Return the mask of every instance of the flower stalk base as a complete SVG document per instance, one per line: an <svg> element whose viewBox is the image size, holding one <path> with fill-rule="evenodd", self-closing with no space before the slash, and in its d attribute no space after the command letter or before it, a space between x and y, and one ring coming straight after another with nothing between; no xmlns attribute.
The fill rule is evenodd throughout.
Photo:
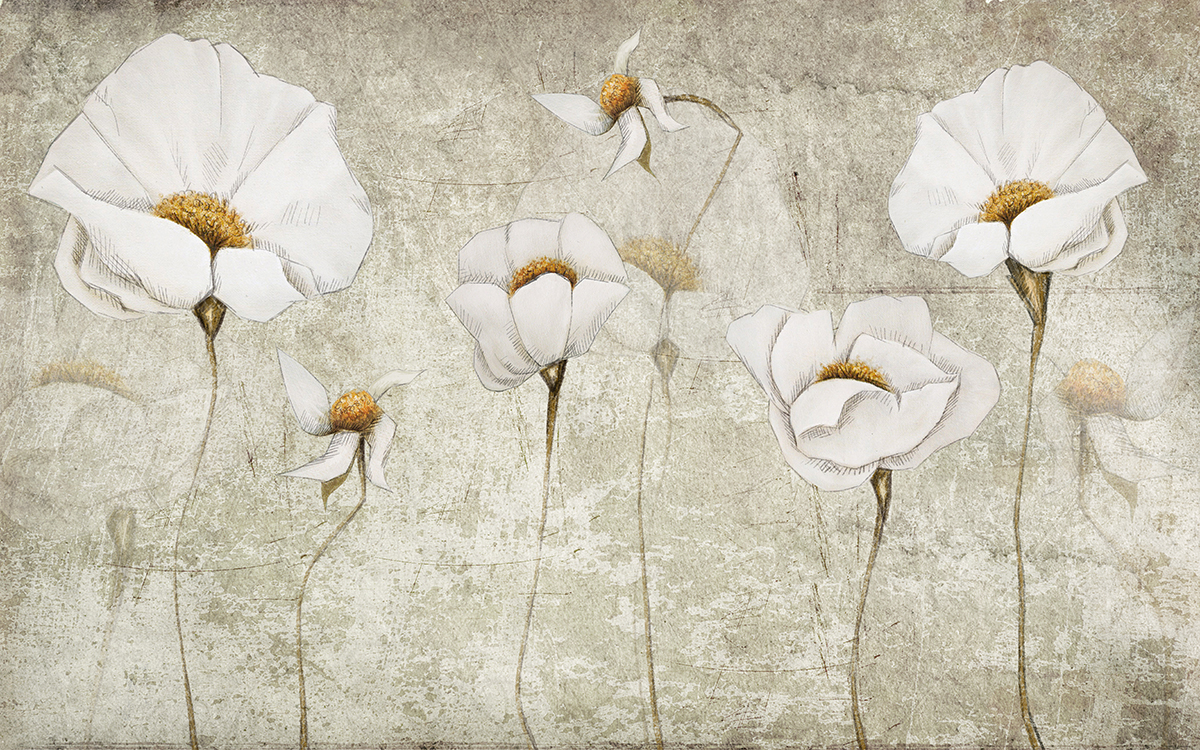
<svg viewBox="0 0 1200 750"><path fill-rule="evenodd" d="M860 659L861 628L872 572L881 542L884 525L890 508L891 496L891 470L879 469L874 472L870 480L877 502L877 509L872 544L864 574L855 625L849 676L852 714L858 749L863 750L867 748L865 733L861 718L858 695L858 670Z"/></svg>

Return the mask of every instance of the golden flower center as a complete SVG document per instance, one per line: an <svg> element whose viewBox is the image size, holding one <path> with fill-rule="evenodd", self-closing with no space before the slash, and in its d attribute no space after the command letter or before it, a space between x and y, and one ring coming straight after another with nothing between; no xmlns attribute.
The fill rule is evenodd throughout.
<svg viewBox="0 0 1200 750"><path fill-rule="evenodd" d="M339 397L330 408L330 425L336 431L355 431L362 432L368 429L382 416L383 412L369 393L362 390L352 390Z"/></svg>
<svg viewBox="0 0 1200 750"><path fill-rule="evenodd" d="M1065 379L1059 384L1057 391L1060 398L1070 407L1081 414L1088 415L1119 412L1123 409L1125 398L1125 385L1121 377L1108 366L1094 359L1085 359L1074 364Z"/></svg>
<svg viewBox="0 0 1200 750"><path fill-rule="evenodd" d="M843 361L824 365L817 375L816 382L834 379L849 379L867 383L888 391L892 390L886 378L880 371L861 361Z"/></svg>
<svg viewBox="0 0 1200 750"><path fill-rule="evenodd" d="M1037 203L1055 196L1053 190L1044 183L1032 180L1018 180L1006 183L995 190L984 203L981 208L979 217L981 222L1003 222L1009 229L1013 220L1022 212Z"/></svg>
<svg viewBox="0 0 1200 750"><path fill-rule="evenodd" d="M675 243L659 237L634 238L622 244L618 251L620 256L624 261L648 274L667 293L678 291L700 291L701 285L698 268L692 258Z"/></svg>
<svg viewBox="0 0 1200 750"><path fill-rule="evenodd" d="M557 274L568 280L573 288L578 282L578 274L570 265L561 260L543 256L532 261L514 273L509 288L509 294L510 298L519 289L545 274Z"/></svg>
<svg viewBox="0 0 1200 750"><path fill-rule="evenodd" d="M249 225L229 203L226 199L210 194L192 191L186 191L168 196L160 200L151 211L154 216L172 221L184 227L203 241L208 247L213 258L222 247L248 248L253 246Z"/></svg>
<svg viewBox="0 0 1200 750"><path fill-rule="evenodd" d="M599 102L601 109L612 118L616 119L626 110L636 105L640 98L640 88L638 79L635 77L614 73L607 78L602 86Z"/></svg>

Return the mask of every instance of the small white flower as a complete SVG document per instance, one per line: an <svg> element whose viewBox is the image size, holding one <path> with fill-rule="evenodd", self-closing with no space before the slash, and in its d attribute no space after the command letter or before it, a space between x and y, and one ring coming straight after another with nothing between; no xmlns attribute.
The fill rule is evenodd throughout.
<svg viewBox="0 0 1200 750"><path fill-rule="evenodd" d="M649 171L650 138L638 107L649 109L665 132L672 132L688 127L676 121L667 113L663 96L655 80L628 75L628 60L640 39L640 30L620 45L617 52L613 73L604 81L598 103L583 95L560 93L536 94L532 97L565 122L591 135L597 136L607 133L616 122L621 134L621 144L615 159L607 173L606 178L622 167L637 160Z"/></svg>
<svg viewBox="0 0 1200 750"><path fill-rule="evenodd" d="M384 468L397 425L378 405L378 400L393 387L407 384L419 375L421 371L394 370L384 375L366 390L350 390L331 404L325 389L317 379L295 360L281 350L277 350L286 392L295 415L302 429L315 436L333 435L328 450L319 458L299 468L286 472L282 476L306 478L329 482L342 478L347 474L359 450L363 451L366 476L373 484L390 491L384 475Z"/></svg>
<svg viewBox="0 0 1200 750"><path fill-rule="evenodd" d="M916 141L911 156L891 186L889 215L906 251L947 262L966 276L984 276L1008 258L1035 272L1059 272L1070 275L1090 273L1103 267L1121 251L1128 233L1116 197L1147 179L1129 144L1107 120L1098 103L1063 72L1041 61L992 72L976 90L942 102L918 118Z"/></svg>
<svg viewBox="0 0 1200 750"><path fill-rule="evenodd" d="M459 252L459 286L446 301L477 342L474 361L475 371L485 387L496 392L511 389L539 371L558 362L587 352L605 321L629 291L624 264L606 233L588 218L574 212L560 220L524 219L476 234Z"/></svg>
<svg viewBox="0 0 1200 750"><path fill-rule="evenodd" d="M880 297L848 305L835 334L830 312L802 313L767 305L729 325L727 341L769 397L769 419L789 465L807 481L824 490L847 490L863 484L878 469L892 470L914 468L935 451L971 434L999 400L1000 384L993 365L932 330L928 307L920 297Z"/></svg>
<svg viewBox="0 0 1200 750"><path fill-rule="evenodd" d="M307 90L255 72L245 58L231 46L169 34L134 52L89 95L79 116L54 140L28 192L71 213L54 262L65 289L93 312L123 320L147 313L187 312L211 297L248 320L268 321L296 301L340 290L352 282L372 238L372 216L367 198L339 151L333 107L316 101Z"/></svg>

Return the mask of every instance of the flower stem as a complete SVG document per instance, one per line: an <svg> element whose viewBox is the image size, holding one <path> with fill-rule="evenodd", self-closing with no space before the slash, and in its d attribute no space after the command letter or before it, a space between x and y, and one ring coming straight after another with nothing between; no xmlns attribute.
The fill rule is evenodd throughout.
<svg viewBox="0 0 1200 750"><path fill-rule="evenodd" d="M314 567L334 540L347 526L364 506L366 498L365 447L361 439L356 456L360 477L360 501L336 528L332 531L315 553L306 570L301 582L296 602L296 653L298 669L300 734L300 750L308 750L308 730L306 693L303 661L302 610L306 587Z"/></svg>
<svg viewBox="0 0 1200 750"><path fill-rule="evenodd" d="M194 707L187 664L180 610L179 575L179 550L181 533L191 504L195 495L199 472L211 432L218 386L218 374L214 332L206 335L206 345L210 364L212 385L209 406L194 470L190 485L185 495L174 542L172 571L173 575L173 585L174 615L178 639L189 731L189 737L191 750L198 750L199 746L196 725Z"/></svg>
<svg viewBox="0 0 1200 750"><path fill-rule="evenodd" d="M639 462L636 506L638 519L639 550L641 569L641 582L644 616L645 649L648 685L648 693L656 750L663 750L663 737L656 692L651 621L651 606L648 585L648 574L644 525L643 498L644 478L648 427L655 388L655 384L651 381L645 412L639 452L640 457Z"/></svg>
<svg viewBox="0 0 1200 750"><path fill-rule="evenodd" d="M718 115L722 121L736 132L736 137L725 161L712 188L685 239L682 249L685 253L689 246L693 236L712 201L725 176L743 136L742 130L727 113L709 99L689 94L680 94L663 97L666 103L679 102L686 102L700 105L708 108Z"/></svg>
<svg viewBox="0 0 1200 750"><path fill-rule="evenodd" d="M883 529L890 507L891 497L891 471L886 469L877 469L870 480L877 502L877 509L872 544L863 578L852 644L852 651L849 676L852 714L855 730L857 744L860 750L866 750L867 744L860 711L857 686L860 651L861 628L872 572L882 537Z"/></svg>
<svg viewBox="0 0 1200 750"><path fill-rule="evenodd" d="M514 691L518 716L529 750L536 750L536 743L527 721L523 706L521 692L524 661L531 627L540 572L545 530L547 519L552 450L559 397L565 373L567 360L562 360L541 370L541 375L548 388L548 397L546 419L546 454L540 520L539 524L537 553L535 557L533 577L518 658Z"/></svg>

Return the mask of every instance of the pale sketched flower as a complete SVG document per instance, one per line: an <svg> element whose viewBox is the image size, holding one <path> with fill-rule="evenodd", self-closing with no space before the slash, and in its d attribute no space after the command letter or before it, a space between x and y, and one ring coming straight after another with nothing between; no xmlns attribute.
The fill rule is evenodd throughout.
<svg viewBox="0 0 1200 750"><path fill-rule="evenodd" d="M60 240L55 266L66 290L94 312L116 318L134 318L146 313L187 312L211 296L246 320L267 321L297 301L340 290L352 282L371 241L372 219L368 200L339 151L333 107L316 101L306 89L255 72L245 58L231 46L169 34L134 52L90 93L81 112L53 142L28 192L65 209L72 215Z"/></svg>
<svg viewBox="0 0 1200 750"><path fill-rule="evenodd" d="M802 313L768 305L731 323L726 339L769 398L769 420L789 465L804 479L824 490L847 490L861 485L878 469L890 470L914 468L933 452L971 434L999 400L1000 383L993 365L932 330L927 304L919 297L880 297L849 304L835 332L830 312Z"/></svg>
<svg viewBox="0 0 1200 750"><path fill-rule="evenodd" d="M1063 72L1042 61L992 72L976 90L942 102L918 118L916 141L911 155L892 185L889 201L890 217L906 251L947 262L966 276L982 276L1008 258L1035 272L1090 273L1106 265L1121 251L1128 233L1117 195L1147 180L1129 144L1107 120L1098 103Z"/></svg>
<svg viewBox="0 0 1200 750"><path fill-rule="evenodd" d="M583 95L560 93L534 94L533 98L565 122L591 135L597 136L607 133L616 122L621 134L621 144L617 154L605 177L610 176L620 168L636 160L648 171L650 146L648 132L639 109L643 107L649 109L665 132L672 132L688 127L673 119L666 111L665 100L657 83L651 79L628 76L629 57L639 43L640 35L639 31L619 46L614 65L614 72L604 82L598 103Z"/></svg>

